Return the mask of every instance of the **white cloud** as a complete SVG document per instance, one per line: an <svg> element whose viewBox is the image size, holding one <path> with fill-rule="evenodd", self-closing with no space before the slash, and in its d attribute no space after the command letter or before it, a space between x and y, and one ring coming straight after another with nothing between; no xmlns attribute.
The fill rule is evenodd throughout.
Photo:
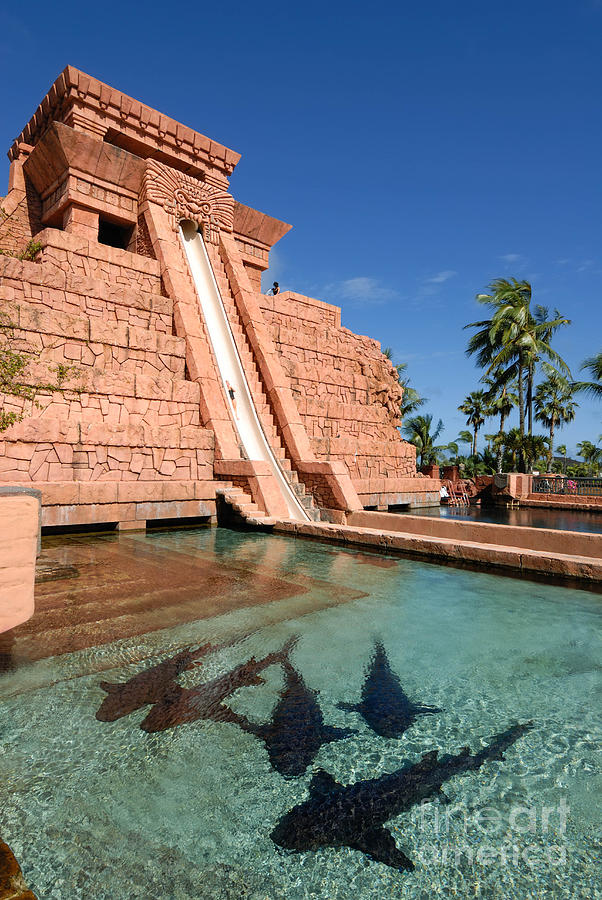
<svg viewBox="0 0 602 900"><path fill-rule="evenodd" d="M420 304L427 298L431 298L440 291L441 286L449 280L459 274L454 270L449 269L439 271L433 275L424 277L419 280L419 286L417 296L413 298L413 302Z"/></svg>
<svg viewBox="0 0 602 900"><path fill-rule="evenodd" d="M587 259L582 261L580 265L578 266L576 271L579 273L586 271L594 265L595 261L591 259Z"/></svg>
<svg viewBox="0 0 602 900"><path fill-rule="evenodd" d="M360 276L327 285L324 289L324 295L357 303L382 304L399 297L398 290L382 285L378 279L366 276Z"/></svg>
<svg viewBox="0 0 602 900"><path fill-rule="evenodd" d="M509 253L504 255L499 258L508 263L516 263L521 261L525 258L521 254L513 253Z"/></svg>
<svg viewBox="0 0 602 900"><path fill-rule="evenodd" d="M265 291L272 287L272 283L281 279L286 267L285 262L279 251L275 249L271 249L269 257L269 269L262 273L262 290ZM287 289L281 285L281 290Z"/></svg>
<svg viewBox="0 0 602 900"><path fill-rule="evenodd" d="M443 270L430 277L424 279L426 284L441 284L447 281L451 278L458 274L455 270Z"/></svg>

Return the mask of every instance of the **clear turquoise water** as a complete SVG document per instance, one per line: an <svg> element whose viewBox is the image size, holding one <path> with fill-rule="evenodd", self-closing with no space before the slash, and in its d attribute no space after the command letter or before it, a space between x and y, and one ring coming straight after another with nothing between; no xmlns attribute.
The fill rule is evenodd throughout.
<svg viewBox="0 0 602 900"><path fill-rule="evenodd" d="M159 898L362 898L409 897L598 898L601 775L598 767L601 699L600 596L593 593L398 559L388 568L370 565L363 556L317 543L215 530L140 536L146 548L173 548L240 562L252 574L275 568L282 578L306 575L331 585L335 595L341 586L364 591L362 598L299 616L295 597L280 603L277 617L269 603L30 665L0 678L0 836L13 847L30 887L44 900ZM356 736L324 746L306 776L284 779L271 768L263 743L232 725L202 721L158 734L145 734L138 726L149 709L142 709L114 723L97 722L94 715L104 695L99 680L124 680L185 646L245 635L238 643L207 658L199 672L207 678L249 658L278 648L292 633L300 636L291 658L311 688L318 690L324 718L329 724L357 728ZM514 723L533 719L535 728L508 751L504 762L493 762L444 786L451 803L415 808L387 823L402 850L416 862L415 872L402 874L347 848L297 854L278 851L269 835L282 814L305 798L312 772L323 766L343 784L387 773L435 748L454 753L466 743L475 751L490 736ZM358 699L375 638L381 640L409 698L444 709L436 716L423 716L399 739L379 739L359 716L336 708L337 701ZM257 721L267 721L284 680L279 666L265 670L266 684L238 691L229 706ZM565 802L569 809L565 828L555 811L544 834L542 810ZM184 685L201 679L198 670L181 678ZM191 596L202 588L191 583Z"/></svg>

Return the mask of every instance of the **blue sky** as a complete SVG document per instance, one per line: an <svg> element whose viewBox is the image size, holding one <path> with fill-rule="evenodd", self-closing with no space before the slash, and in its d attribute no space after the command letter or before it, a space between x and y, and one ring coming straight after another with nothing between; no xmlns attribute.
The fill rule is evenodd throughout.
<svg viewBox="0 0 602 900"><path fill-rule="evenodd" d="M295 225L273 252L273 274L285 287L343 305L343 324L393 347L396 359L408 361L413 382L430 400L427 409L446 423L445 439L452 440L465 423L456 408L480 376L464 353L467 336L461 326L481 316L473 297L495 276L514 275L532 280L535 301L556 307L574 322L554 344L576 372L583 358L602 349L601 142L602 0L497 0L450 3L446 0L418 3L249 3L165 5L33 3L0 8L0 67L3 89L0 143L7 149L63 66L70 63L244 154L231 182L236 198ZM560 433L572 452L579 439L595 440L602 430L602 408L581 397L576 422Z"/></svg>

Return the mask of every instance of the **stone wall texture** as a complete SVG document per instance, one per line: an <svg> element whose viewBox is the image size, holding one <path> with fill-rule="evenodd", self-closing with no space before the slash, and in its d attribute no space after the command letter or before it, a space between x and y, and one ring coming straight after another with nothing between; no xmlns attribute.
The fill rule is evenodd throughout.
<svg viewBox="0 0 602 900"><path fill-rule="evenodd" d="M46 229L39 234L44 247L35 263L0 256L0 309L12 327L12 348L32 356L23 380L37 389L35 404L17 397L4 397L4 411L26 414L23 421L11 427L0 442L0 480L6 483L29 484L42 490L44 526L103 521L145 524L146 519L174 517L183 511L193 516L214 514L215 486L213 475L214 439L212 431L202 427L198 384L185 379L185 341L173 334L173 302L161 294L161 278L157 261Z"/></svg>
<svg viewBox="0 0 602 900"><path fill-rule="evenodd" d="M378 342L368 337L357 335L342 326L340 308L287 291L274 297L261 296L262 310L290 381L295 398L317 459L341 460L346 463L353 480L361 486L374 479L408 478L416 475L415 447L401 440L399 430L401 422L396 413L401 394L393 366L383 355Z"/></svg>
<svg viewBox="0 0 602 900"><path fill-rule="evenodd" d="M319 508L346 510L400 503L424 504L436 498L436 485L416 475L414 448L399 437L401 391L395 371L376 341L342 328L340 308L289 291L271 298L260 294L261 276L269 266L269 250L291 227L235 200L229 192L229 177L240 155L67 66L9 152L12 170L0 220L0 341L30 358L22 381L36 392L35 400L3 395L3 411L24 417L0 439L0 483L29 484L41 488L44 526L112 522L126 528L143 527L148 519L214 515L216 491L230 483L250 493L259 510L272 518L286 515L286 504L274 472L245 458L178 232L179 222L192 220L202 233L261 426L279 466L310 517L318 518ZM37 248L32 259L21 258L32 238Z"/></svg>
<svg viewBox="0 0 602 900"><path fill-rule="evenodd" d="M34 614L34 584L39 528L40 496L34 496L8 488L0 491L0 634L26 621Z"/></svg>

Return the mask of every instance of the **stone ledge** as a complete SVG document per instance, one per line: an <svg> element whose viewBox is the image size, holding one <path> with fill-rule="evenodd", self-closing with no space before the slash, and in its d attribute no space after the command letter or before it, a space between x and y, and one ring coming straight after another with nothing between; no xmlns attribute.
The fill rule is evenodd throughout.
<svg viewBox="0 0 602 900"><path fill-rule="evenodd" d="M178 403L200 403L200 388L199 383L160 375L144 375L129 372L109 373L92 369L86 371L82 369L68 374L61 384L62 391L67 393L108 395L112 398L127 397L149 400L157 400ZM34 362L28 366L28 381L32 384L45 383L49 381L48 363Z"/></svg>
<svg viewBox="0 0 602 900"><path fill-rule="evenodd" d="M585 496L565 497L555 494L541 495L543 494L530 494L526 497L520 497L519 502L520 506L548 509L559 509L579 511L590 511L602 513L602 496Z"/></svg>
<svg viewBox="0 0 602 900"><path fill-rule="evenodd" d="M145 425L132 425L90 424L73 423L66 419L39 419L26 420L13 426L2 436L1 447L4 442L9 447L16 444L64 444L79 449L81 445L95 445L121 447L168 448L195 450L214 450L214 433L209 429L195 426L175 427L168 428ZM12 451L8 455L15 455Z"/></svg>
<svg viewBox="0 0 602 900"><path fill-rule="evenodd" d="M36 240L44 247L51 247L88 258L134 270L159 278L161 274L159 262L123 249L113 247L88 240L80 235L68 233L54 228L45 228L36 235Z"/></svg>
<svg viewBox="0 0 602 900"><path fill-rule="evenodd" d="M72 341L98 343L184 358L186 349L186 340L173 335L125 324L106 322L99 318L84 319L80 316L71 313L50 311L35 303L17 301L13 304L8 304L6 308L13 324L21 330L67 338Z"/></svg>
<svg viewBox="0 0 602 900"><path fill-rule="evenodd" d="M351 527L377 529L389 533L401 533L434 539L450 539L465 543L500 545L507 548L512 547L522 552L561 554L602 559L602 535L531 527L489 523L480 521L419 516L365 510L350 515L346 521Z"/></svg>
<svg viewBox="0 0 602 900"><path fill-rule="evenodd" d="M0 298L10 301L15 299L15 289L3 283L5 279L13 280L19 287L22 294L23 284L30 285L49 290L56 290L118 304L147 310L162 314L173 314L173 300L160 294L133 288L84 275L75 274L59 270L56 267L0 255ZM27 301L45 303L40 299L26 297Z"/></svg>
<svg viewBox="0 0 602 900"><path fill-rule="evenodd" d="M167 481L111 482L104 481L86 482L29 482L27 487L35 487L36 491L41 492L42 507L100 504L123 502L169 502L187 500L214 500L217 491L223 487L223 482L210 480L204 481L176 481L171 479Z"/></svg>
<svg viewBox="0 0 602 900"><path fill-rule="evenodd" d="M386 478L382 477L362 478L352 478L355 487L359 495L398 493L421 493L439 491L441 486L440 480L431 478L410 476L411 477L396 477Z"/></svg>
<svg viewBox="0 0 602 900"><path fill-rule="evenodd" d="M344 544L369 546L389 553L399 551L426 558L441 559L451 563L460 561L490 568L495 567L511 569L525 574L575 578L589 582L602 581L602 559L553 553L545 553L513 547L468 541L460 541L449 538L432 538L405 533L382 531L375 529L320 523L309 524L278 520L272 527L274 532L331 541Z"/></svg>
<svg viewBox="0 0 602 900"><path fill-rule="evenodd" d="M387 510L389 506L406 506L412 509L439 507L440 503L440 491L438 487L435 491L429 491L423 492L415 491L403 492L389 491L382 493L367 494L363 493L358 494L364 509L370 508L383 509Z"/></svg>
<svg viewBox="0 0 602 900"><path fill-rule="evenodd" d="M70 505L43 506L42 515L42 527L48 527L125 522L130 523L158 519L195 518L199 517L215 519L215 500L184 500L162 501L101 503Z"/></svg>
<svg viewBox="0 0 602 900"><path fill-rule="evenodd" d="M297 310L299 306L311 307L317 309L320 313L328 315L332 323L340 327L341 317L341 307L327 302L291 291L283 291L274 297L260 294L260 304L262 308L289 316L293 316L306 320L306 313L297 316Z"/></svg>

